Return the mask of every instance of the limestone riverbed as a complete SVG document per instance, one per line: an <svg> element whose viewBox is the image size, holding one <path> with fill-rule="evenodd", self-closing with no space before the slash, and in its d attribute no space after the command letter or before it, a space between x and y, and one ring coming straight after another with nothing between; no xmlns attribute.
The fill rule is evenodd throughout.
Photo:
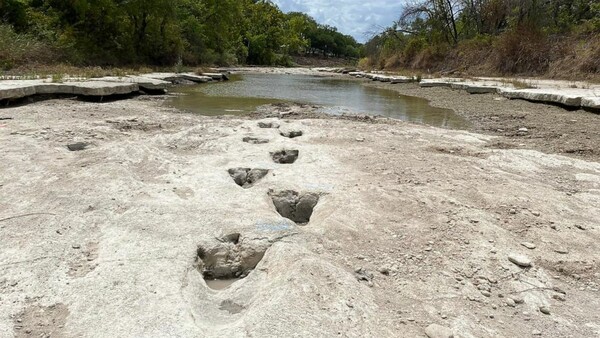
<svg viewBox="0 0 600 338"><path fill-rule="evenodd" d="M0 242L0 336L5 337L250 337L312 336L381 337L592 337L600 334L600 244L600 164L593 158L564 156L527 142L505 149L506 136L437 128L377 117L331 117L297 105L273 105L249 116L210 117L188 114L165 106L166 95L100 103L71 100L49 100L0 110ZM526 104L551 113L555 107L508 100L500 104ZM228 285L219 291L208 286L215 278ZM500 105L507 115L514 106Z"/></svg>

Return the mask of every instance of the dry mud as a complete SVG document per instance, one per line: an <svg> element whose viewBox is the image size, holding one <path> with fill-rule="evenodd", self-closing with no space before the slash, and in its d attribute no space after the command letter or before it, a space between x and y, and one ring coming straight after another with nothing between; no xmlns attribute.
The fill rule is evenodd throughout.
<svg viewBox="0 0 600 338"><path fill-rule="evenodd" d="M200 117L161 107L163 97L140 97L130 100L102 104L65 100L53 100L0 110L0 130L0 337L381 337L538 337L594 337L600 335L600 163L527 149L497 149L498 137L377 119L273 118L265 119ZM240 187L232 176L231 168L266 169L267 175ZM241 278L223 291L209 288L204 278ZM298 150L294 163L276 163L273 154L284 150ZM297 222L285 217L309 205L311 214ZM302 136L290 138L281 135L281 130L302 131ZM85 143L83 151L69 151L68 144ZM258 121L278 127L260 129Z"/></svg>
<svg viewBox="0 0 600 338"><path fill-rule="evenodd" d="M462 90L455 90L447 88L421 88L416 84L388 84L363 81L365 85L394 90L404 95L421 97L429 100L432 105L453 110L471 122L472 126L471 131L502 137L497 140L497 147L520 149L534 149L549 153L556 153L577 158L596 161L600 160L600 111L592 112L581 109L566 108L561 106L530 102L518 99L512 100L507 99L497 94L470 94Z"/></svg>

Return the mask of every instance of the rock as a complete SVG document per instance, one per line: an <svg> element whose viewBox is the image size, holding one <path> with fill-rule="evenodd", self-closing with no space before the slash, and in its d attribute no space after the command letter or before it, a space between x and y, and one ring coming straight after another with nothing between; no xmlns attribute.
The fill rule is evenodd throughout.
<svg viewBox="0 0 600 338"><path fill-rule="evenodd" d="M282 131L281 130L280 135L288 138L294 138L299 137L303 135L303 132L299 130L288 130L284 131Z"/></svg>
<svg viewBox="0 0 600 338"><path fill-rule="evenodd" d="M545 306L540 306L539 309L541 313L548 315L550 315L550 309Z"/></svg>
<svg viewBox="0 0 600 338"><path fill-rule="evenodd" d="M361 268L357 268L355 271L355 277L356 277L358 281L365 281L368 283L372 283L374 276L372 273L365 269Z"/></svg>
<svg viewBox="0 0 600 338"><path fill-rule="evenodd" d="M390 268L386 266L381 266L383 267L378 268L378 272L379 272L384 275L389 275L390 273Z"/></svg>
<svg viewBox="0 0 600 338"><path fill-rule="evenodd" d="M191 73L151 73L149 74L144 74L143 77L145 77L167 81L178 84L183 83L204 83L209 82L213 80L211 77L198 75Z"/></svg>
<svg viewBox="0 0 600 338"><path fill-rule="evenodd" d="M88 144L87 143L79 142L80 143L76 143L67 145L68 150L73 151L80 151L85 150L88 146Z"/></svg>
<svg viewBox="0 0 600 338"><path fill-rule="evenodd" d="M502 95L510 99L522 99L532 101L561 104L567 106L580 107L582 104L582 92L579 90L568 90L564 88L529 88L527 89L500 89L501 95Z"/></svg>
<svg viewBox="0 0 600 338"><path fill-rule="evenodd" d="M229 80L229 79L226 74L220 73L203 73L200 75L212 78L214 80L221 81L225 81Z"/></svg>
<svg viewBox="0 0 600 338"><path fill-rule="evenodd" d="M275 122L259 122L258 125L261 128L279 128L279 123Z"/></svg>
<svg viewBox="0 0 600 338"><path fill-rule="evenodd" d="M450 328L436 324L430 324L425 330L425 334L430 338L453 338L454 336L452 331Z"/></svg>
<svg viewBox="0 0 600 338"><path fill-rule="evenodd" d="M527 248L532 250L536 248L536 245L532 243L528 242L522 242L521 245Z"/></svg>
<svg viewBox="0 0 600 338"><path fill-rule="evenodd" d="M171 82L153 78L142 76L133 76L129 75L124 77L111 76L107 77L90 79L89 81L100 81L122 83L136 83L139 87L139 88L151 91L163 91L167 89L167 87L171 85Z"/></svg>
<svg viewBox="0 0 600 338"><path fill-rule="evenodd" d="M567 254L569 253L568 249L564 248L557 248L554 250L556 253L563 254Z"/></svg>
<svg viewBox="0 0 600 338"><path fill-rule="evenodd" d="M486 290L482 290L481 293L483 296L487 297L491 297L491 293L490 292Z"/></svg>
<svg viewBox="0 0 600 338"><path fill-rule="evenodd" d="M139 85L136 83L121 83L102 81L87 81L83 82L74 82L68 84L73 86L73 95L92 96L96 96L101 97L105 96L130 94L139 91ZM61 86L63 84L56 84L57 86ZM59 91L55 94L61 94ZM70 93L64 93L69 95Z"/></svg>
<svg viewBox="0 0 600 338"><path fill-rule="evenodd" d="M508 256L508 260L518 266L526 268L527 267L531 267L532 263L530 259L526 256L518 254L511 254Z"/></svg>
<svg viewBox="0 0 600 338"><path fill-rule="evenodd" d="M511 307L515 307L516 305L516 303L512 298L508 297L510 298L506 298L505 302L507 306Z"/></svg>
<svg viewBox="0 0 600 338"><path fill-rule="evenodd" d="M566 301L566 298L564 294L556 294L552 296L553 299L561 301Z"/></svg>
<svg viewBox="0 0 600 338"><path fill-rule="evenodd" d="M264 144L269 143L269 141L268 139L252 137L244 137L243 140L243 142L253 144Z"/></svg>

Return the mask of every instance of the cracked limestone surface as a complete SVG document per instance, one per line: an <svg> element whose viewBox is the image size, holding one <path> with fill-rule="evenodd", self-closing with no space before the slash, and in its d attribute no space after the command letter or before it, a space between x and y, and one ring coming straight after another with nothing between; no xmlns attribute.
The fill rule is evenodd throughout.
<svg viewBox="0 0 600 338"><path fill-rule="evenodd" d="M379 119L360 121L303 117L291 122L278 118L280 126L299 125L305 135L294 140L278 136L278 129L261 129L256 120L240 117L215 118L184 114L162 106L163 97L139 97L131 100L99 104L55 99L1 110L4 120L0 129L0 240L0 332L3 337L21 336L32 322L47 325L32 333L56 333L62 337L273 337L277 336L424 337L426 328L436 323L459 337L523 337L539 331L545 336L593 337L599 335L600 187L600 164L526 149L510 150L493 148L495 137ZM238 233L244 239L270 244L263 257L247 277L220 291L210 289L196 265L198 247L206 238L219 239ZM306 228L279 216L268 193L270 189L317 192L321 197ZM227 171L232 168L264 168L274 173L251 189L239 189ZM274 163L269 153L283 149L299 149L302 158L291 166ZM510 255L526 255L533 265L525 269L508 261ZM244 134L273 140L261 146L242 142ZM82 142L94 145L82 151L70 152L64 145ZM128 121L161 128L118 128ZM534 250L521 246L522 242L534 243ZM368 283L357 279L369 275Z"/></svg>

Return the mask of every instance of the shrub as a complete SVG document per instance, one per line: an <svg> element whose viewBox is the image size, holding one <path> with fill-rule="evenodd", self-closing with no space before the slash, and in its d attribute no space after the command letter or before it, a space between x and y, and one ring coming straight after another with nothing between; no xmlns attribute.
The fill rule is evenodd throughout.
<svg viewBox="0 0 600 338"><path fill-rule="evenodd" d="M368 57L362 57L358 62L358 68L362 70L369 70L372 66L372 62L370 58Z"/></svg>
<svg viewBox="0 0 600 338"><path fill-rule="evenodd" d="M425 40L421 38L413 38L408 41L402 52L405 60L410 63L410 62L415 61L414 60L418 53L419 53L424 49L426 48L427 44Z"/></svg>
<svg viewBox="0 0 600 338"><path fill-rule="evenodd" d="M548 39L545 34L533 26L522 25L514 28L500 35L494 44L494 66L496 70L503 74L540 74L547 71L550 63L550 49Z"/></svg>
<svg viewBox="0 0 600 338"><path fill-rule="evenodd" d="M28 34L20 34L15 32L12 26L5 24L0 24L0 68L7 70L25 64L36 64L56 61L57 55L56 50L48 44L36 39Z"/></svg>
<svg viewBox="0 0 600 338"><path fill-rule="evenodd" d="M579 71L586 73L591 73L600 74L600 38L596 38L594 39L590 39L586 44L585 49L577 54L581 60L578 66Z"/></svg>

